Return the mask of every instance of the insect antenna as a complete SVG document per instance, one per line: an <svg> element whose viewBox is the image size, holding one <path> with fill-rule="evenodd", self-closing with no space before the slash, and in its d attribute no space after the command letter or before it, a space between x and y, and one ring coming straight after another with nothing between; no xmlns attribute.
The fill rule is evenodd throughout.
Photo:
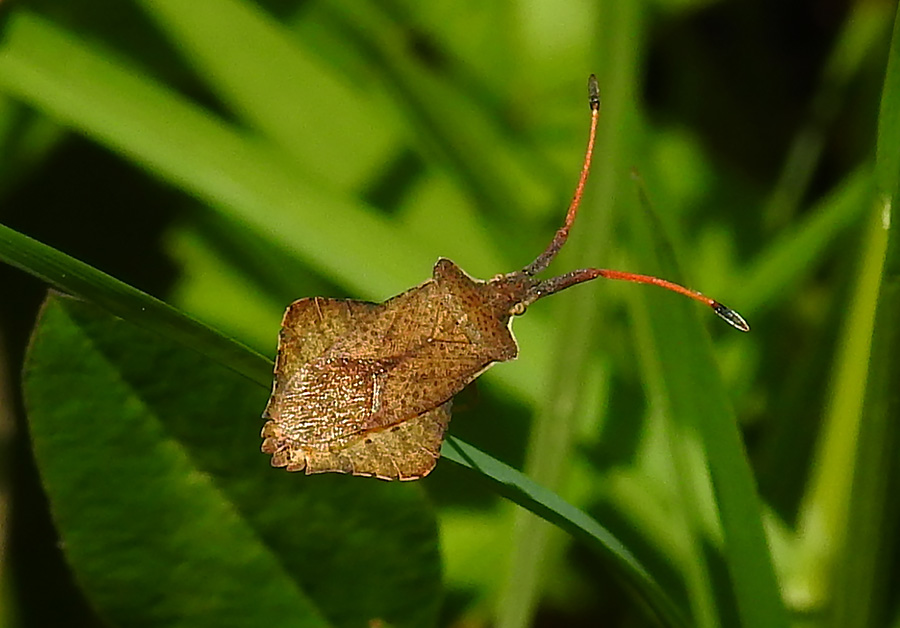
<svg viewBox="0 0 900 628"><path fill-rule="evenodd" d="M527 306L536 300L575 285L601 277L609 279L654 285L667 289L703 303L711 308L721 318L738 330L747 332L751 329L745 319L736 311L701 293L667 280L652 276L607 269L589 268L574 271L536 283L522 304ZM596 77L592 73L588 82L589 100L591 111L591 122L588 143L580 176L563 225L557 231L547 248L530 264L522 269L521 273L530 277L546 269L558 253L567 240L571 227L575 220L589 173L592 160L600 108L599 86Z"/></svg>
<svg viewBox="0 0 900 628"><path fill-rule="evenodd" d="M746 332L750 331L749 325L743 317L734 310L703 294L670 281L653 276L639 274L623 271L594 268L589 268L574 271L539 282L532 291L532 297L526 300L526 305L538 299L555 293L577 284L592 280L600 277L608 279L655 285L688 297L709 306L718 316L740 331Z"/></svg>
<svg viewBox="0 0 900 628"><path fill-rule="evenodd" d="M570 229L576 217L582 198L584 188L590 171L600 110L600 102L599 85L595 75L591 73L588 83L589 100L591 111L591 122L588 143L580 176L572 199L569 206L564 224L558 229L549 245L533 262L524 268L520 272L528 276L532 276L546 269L567 241Z"/></svg>

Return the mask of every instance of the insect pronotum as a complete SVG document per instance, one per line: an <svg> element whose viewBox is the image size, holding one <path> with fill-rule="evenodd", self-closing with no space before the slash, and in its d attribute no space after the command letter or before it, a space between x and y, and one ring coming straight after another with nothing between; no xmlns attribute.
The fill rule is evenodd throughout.
<svg viewBox="0 0 900 628"><path fill-rule="evenodd" d="M535 277L547 268L565 243L579 207L590 168L600 107L599 89L594 75L589 78L590 132L582 170L564 222L544 251L525 268L484 281L472 278L451 261L441 257L434 266L432 278L380 304L358 301L316 297L297 300L286 310L280 334L273 391L263 415L267 420L262 431L262 451L271 455L272 466L310 473L337 472L388 479L415 480L428 474L435 466L450 417L452 398L493 364L517 358L518 347L511 330L511 321L536 300L599 277L660 286L706 304L719 316L740 331L750 331L746 322L737 312L702 294L661 278L608 269L586 268L545 279Z"/></svg>

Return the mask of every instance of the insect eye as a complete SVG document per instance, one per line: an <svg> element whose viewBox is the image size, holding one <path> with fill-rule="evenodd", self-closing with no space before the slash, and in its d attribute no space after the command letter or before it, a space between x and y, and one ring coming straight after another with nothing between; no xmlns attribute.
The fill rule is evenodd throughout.
<svg viewBox="0 0 900 628"><path fill-rule="evenodd" d="M526 310L526 306L523 302L518 302L513 305L510 311L510 315L518 316L524 314Z"/></svg>

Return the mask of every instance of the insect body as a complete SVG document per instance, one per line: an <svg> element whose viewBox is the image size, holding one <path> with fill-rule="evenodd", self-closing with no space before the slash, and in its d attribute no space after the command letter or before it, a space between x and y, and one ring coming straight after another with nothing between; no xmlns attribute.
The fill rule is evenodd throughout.
<svg viewBox="0 0 900 628"><path fill-rule="evenodd" d="M471 278L452 261L442 258L435 264L431 279L380 304L316 297L297 300L285 313L280 334L273 390L264 414L262 451L272 455L272 465L309 474L332 471L389 479L413 480L428 474L435 465L450 417L452 398L494 363L516 359L519 350L509 325L513 316L522 314L533 301L580 283L600 277L659 285L705 303L730 324L745 332L750 328L736 312L699 293L658 278L605 269L582 269L547 279L538 279L565 243L577 211L590 167L600 103L596 79L591 75L589 90L592 118L588 147L581 176L564 224L543 253L525 268L485 281Z"/></svg>

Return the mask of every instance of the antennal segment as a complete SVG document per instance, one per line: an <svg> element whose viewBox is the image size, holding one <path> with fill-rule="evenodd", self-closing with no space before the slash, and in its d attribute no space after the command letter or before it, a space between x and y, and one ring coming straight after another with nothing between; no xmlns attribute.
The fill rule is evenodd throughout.
<svg viewBox="0 0 900 628"><path fill-rule="evenodd" d="M584 189L591 167L600 108L599 86L594 74L589 77L588 87L591 121L588 143L580 176L563 225L558 229L549 245L532 263L515 273L499 276L498 279L515 284L517 294L525 294L524 298L516 303L516 307L527 306L539 299L567 288L600 277L616 280L655 285L683 295L707 305L721 318L740 331L747 332L751 329L744 318L735 311L701 293L661 278L622 271L592 268L577 270L545 280L537 280L532 277L546 269L564 245L577 215Z"/></svg>
<svg viewBox="0 0 900 628"><path fill-rule="evenodd" d="M588 82L589 102L591 110L591 122L588 143L581 173L563 225L556 233L553 239L546 249L530 264L522 269L522 273L528 276L532 276L546 269L561 249L567 240L570 229L576 217L582 198L583 192L590 170L595 142L596 132L600 109L600 101L599 86L595 75L591 74Z"/></svg>
<svg viewBox="0 0 900 628"><path fill-rule="evenodd" d="M688 297L709 306L717 315L739 331L750 332L750 326L740 314L733 310L697 291L692 290L673 282L656 277L615 270L590 268L573 271L565 274L542 281L534 286L525 302L526 306L541 298L555 293L577 284L592 280L600 277L608 279L655 285Z"/></svg>

